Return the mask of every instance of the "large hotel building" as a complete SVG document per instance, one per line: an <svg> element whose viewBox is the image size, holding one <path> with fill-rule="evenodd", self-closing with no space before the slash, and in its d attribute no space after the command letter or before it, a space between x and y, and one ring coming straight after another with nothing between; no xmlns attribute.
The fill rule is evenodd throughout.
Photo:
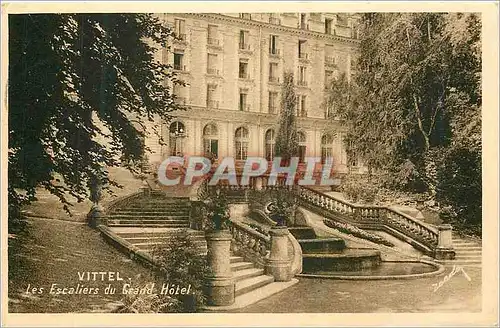
<svg viewBox="0 0 500 328"><path fill-rule="evenodd" d="M339 122L333 119L324 103L325 87L330 79L343 72L351 76L359 40L357 32L358 16L345 13L246 13L224 14L198 13L177 13L173 14L159 14L174 30L178 38L171 46L170 51L162 50L161 55L163 61L174 66L178 78L185 82L187 86L169 85L179 101L188 106L189 110L176 112L174 121L162 125L162 133L167 143L161 146L157 139L149 138L146 145L152 150L149 158L151 162L158 163L168 156L205 155L209 152L219 159L229 156L242 161L248 156L272 158L278 126L282 85L284 72L292 72L298 98L296 112L298 124L301 157L309 156L333 158L334 170L344 173L350 170L361 172L361 165L354 159L347 158L342 138L345 132Z"/></svg>

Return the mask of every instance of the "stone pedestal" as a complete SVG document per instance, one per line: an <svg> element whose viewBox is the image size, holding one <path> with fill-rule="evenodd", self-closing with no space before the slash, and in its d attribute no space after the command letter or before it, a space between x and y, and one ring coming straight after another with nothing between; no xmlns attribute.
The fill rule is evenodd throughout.
<svg viewBox="0 0 500 328"><path fill-rule="evenodd" d="M435 251L434 257L439 260L454 259L455 257L455 252L453 248L452 237L452 226L448 224L445 224L438 226L439 233L438 238L438 243L437 247Z"/></svg>
<svg viewBox="0 0 500 328"><path fill-rule="evenodd" d="M88 222L89 226L93 228L97 228L101 223L102 225L103 210L102 206L98 205L100 204L95 204L91 209L87 215Z"/></svg>
<svg viewBox="0 0 500 328"><path fill-rule="evenodd" d="M230 265L230 254L231 234L227 231L221 231L207 232L205 236L207 243L208 252L207 255L208 264L211 272L205 277L205 293L207 297L207 301L208 305L219 306L230 305L234 303L235 293L235 286Z"/></svg>
<svg viewBox="0 0 500 328"><path fill-rule="evenodd" d="M269 231L271 238L271 246L270 255L268 259L266 260L265 269L266 274L272 275L276 281L290 281L292 277L291 270L291 261L288 255L288 236L289 232L287 227L274 227Z"/></svg>

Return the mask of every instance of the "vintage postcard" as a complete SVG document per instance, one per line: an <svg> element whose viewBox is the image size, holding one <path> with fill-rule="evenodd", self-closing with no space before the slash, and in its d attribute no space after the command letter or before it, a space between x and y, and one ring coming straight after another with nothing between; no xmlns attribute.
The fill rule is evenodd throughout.
<svg viewBox="0 0 500 328"><path fill-rule="evenodd" d="M235 2L6 2L2 6L2 325L8 326L385 326L498 325L498 2Z"/></svg>

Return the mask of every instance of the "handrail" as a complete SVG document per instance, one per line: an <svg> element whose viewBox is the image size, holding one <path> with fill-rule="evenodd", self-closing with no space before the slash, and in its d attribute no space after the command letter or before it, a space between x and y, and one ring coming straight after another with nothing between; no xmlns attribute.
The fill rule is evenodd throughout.
<svg viewBox="0 0 500 328"><path fill-rule="evenodd" d="M269 255L271 247L271 238L243 224L232 219L229 222L229 227L232 237L231 247L234 253L245 258L260 267L265 266L265 260Z"/></svg>
<svg viewBox="0 0 500 328"><path fill-rule="evenodd" d="M332 211L350 215L359 214L362 219L373 219L381 221L386 224L404 232L414 236L418 240L429 246L434 247L438 240L438 230L425 223L415 219L409 215L387 206L363 205L354 204L344 200L338 199L334 197L304 186L300 186L297 190L297 196L303 200L328 211Z"/></svg>

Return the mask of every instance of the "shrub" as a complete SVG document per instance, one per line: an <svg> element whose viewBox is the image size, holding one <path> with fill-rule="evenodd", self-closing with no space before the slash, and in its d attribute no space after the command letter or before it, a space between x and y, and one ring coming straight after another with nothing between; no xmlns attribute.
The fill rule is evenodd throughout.
<svg viewBox="0 0 500 328"><path fill-rule="evenodd" d="M209 269L205 255L200 255L200 250L193 242L187 232L183 230L173 237L168 239L167 242L156 248L152 253L156 265L155 270L155 279L160 284L155 293L149 295L145 294L128 294L120 301L124 304L113 312L122 313L172 313L199 312L206 301L203 291L204 279ZM191 294L185 295L165 295L159 294L159 289L163 283L184 287L191 285L190 290ZM136 279L135 286L140 288L145 287L152 282L147 282L143 279Z"/></svg>

